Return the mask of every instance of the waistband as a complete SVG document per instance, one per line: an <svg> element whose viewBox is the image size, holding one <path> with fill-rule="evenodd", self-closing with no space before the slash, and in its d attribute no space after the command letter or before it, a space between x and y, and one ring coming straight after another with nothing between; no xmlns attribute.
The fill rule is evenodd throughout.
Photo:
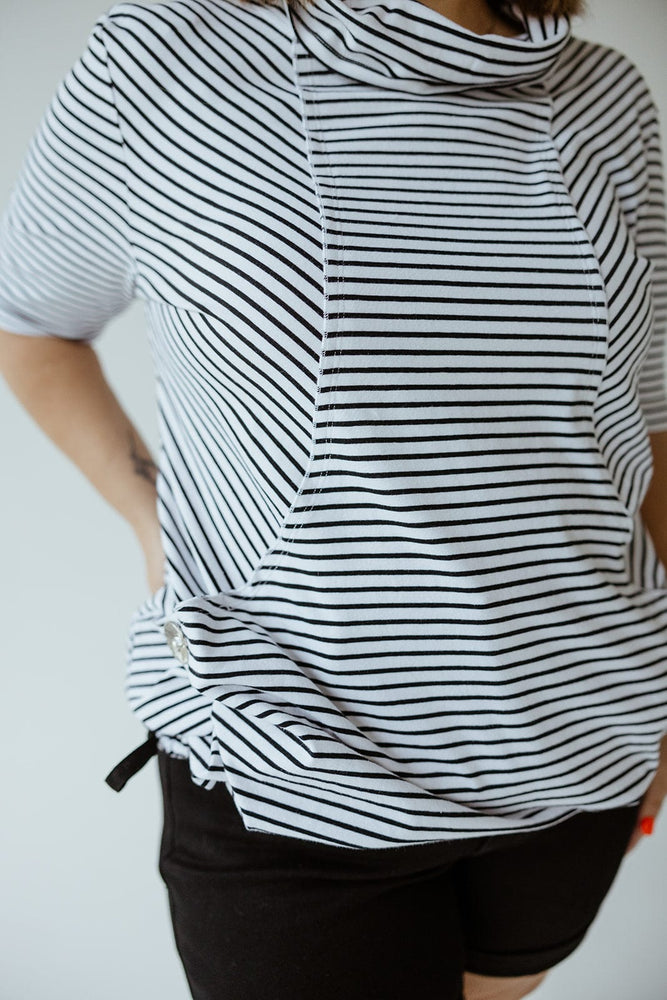
<svg viewBox="0 0 667 1000"><path fill-rule="evenodd" d="M157 735L150 730L146 741L131 752L112 769L105 779L106 783L119 793L130 778L136 774L157 752Z"/></svg>

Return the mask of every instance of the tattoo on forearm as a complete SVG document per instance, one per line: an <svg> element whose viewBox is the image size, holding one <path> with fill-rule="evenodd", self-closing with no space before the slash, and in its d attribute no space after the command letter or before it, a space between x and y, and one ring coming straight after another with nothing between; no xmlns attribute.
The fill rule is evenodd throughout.
<svg viewBox="0 0 667 1000"><path fill-rule="evenodd" d="M136 438L131 432L129 436L130 446L130 455L133 461L136 474L147 479L154 485L156 485L157 467L151 458L142 456L137 450Z"/></svg>

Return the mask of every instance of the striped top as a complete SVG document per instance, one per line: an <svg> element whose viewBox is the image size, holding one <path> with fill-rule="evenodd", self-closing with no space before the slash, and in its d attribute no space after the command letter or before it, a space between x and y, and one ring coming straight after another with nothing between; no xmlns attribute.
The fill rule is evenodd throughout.
<svg viewBox="0 0 667 1000"><path fill-rule="evenodd" d="M143 301L155 372L160 434L158 508L165 554L165 584L138 607L129 627L126 689L130 707L167 753L187 758L194 783L207 789L224 780L248 829L352 848L378 848L547 828L577 813L630 805L642 796L657 769L660 739L667 733L667 583L638 511L652 472L649 433L667 430L664 372L667 275L657 111L640 72L619 52L574 37L569 20L526 18L517 37L476 36L416 0L314 0L265 6L241 0L175 0L159 3L118 3L98 18L82 55L60 85L28 149L1 222L0 326L19 334L92 339L137 296Z"/></svg>

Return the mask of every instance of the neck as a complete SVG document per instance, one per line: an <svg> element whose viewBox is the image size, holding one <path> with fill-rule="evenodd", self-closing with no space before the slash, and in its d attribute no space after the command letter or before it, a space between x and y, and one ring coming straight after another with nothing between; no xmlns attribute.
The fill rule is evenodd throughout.
<svg viewBox="0 0 667 1000"><path fill-rule="evenodd" d="M486 0L419 0L424 4L465 29L481 35L493 33L511 37L519 33L511 23L493 10Z"/></svg>

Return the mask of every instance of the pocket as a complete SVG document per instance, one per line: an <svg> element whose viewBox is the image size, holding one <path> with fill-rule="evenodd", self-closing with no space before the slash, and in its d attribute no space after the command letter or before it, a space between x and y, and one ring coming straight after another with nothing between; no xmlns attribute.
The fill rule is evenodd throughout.
<svg viewBox="0 0 667 1000"><path fill-rule="evenodd" d="M158 868L161 878L165 881L164 863L170 855L173 849L174 837L174 821L170 769L170 760L165 751L158 749L157 754L162 804L162 829L159 847Z"/></svg>

